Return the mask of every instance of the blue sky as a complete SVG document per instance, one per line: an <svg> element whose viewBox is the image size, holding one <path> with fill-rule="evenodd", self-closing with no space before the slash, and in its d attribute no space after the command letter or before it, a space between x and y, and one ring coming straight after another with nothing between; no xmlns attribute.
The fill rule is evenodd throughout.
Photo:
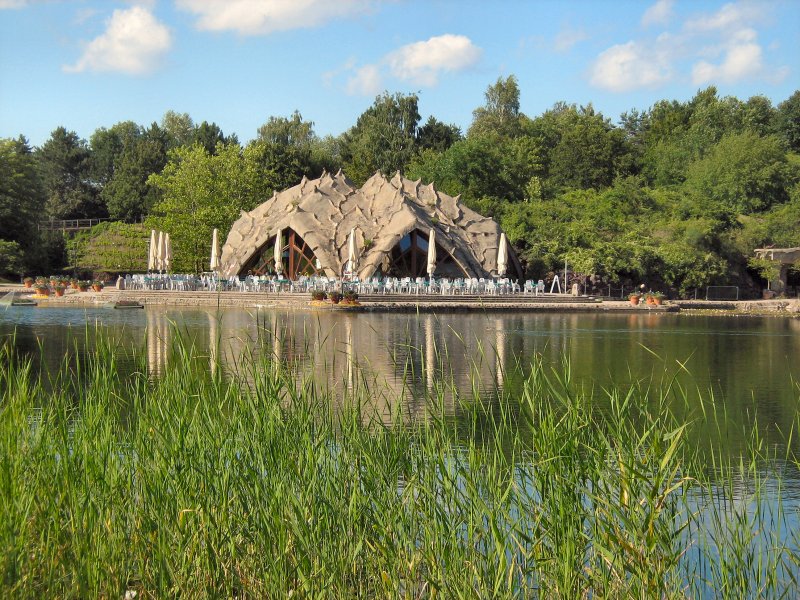
<svg viewBox="0 0 800 600"><path fill-rule="evenodd" d="M721 95L734 95L742 99L762 93L777 104L800 87L800 0L726 2L677 0L632 1L414 0L0 0L0 137L27 136L33 145L41 145L59 124L88 139L95 129L129 119L144 125L161 119L166 110L189 113L195 122L216 122L226 134L235 133L246 143L270 116L288 116L297 108L321 136L346 131L381 91L419 93L420 113L468 129L473 109L483 104L486 87L502 76L513 74L520 80L522 112L535 117L559 101L583 105L591 103L614 122L629 108L647 109L658 99L687 100L707 85L716 85Z"/></svg>

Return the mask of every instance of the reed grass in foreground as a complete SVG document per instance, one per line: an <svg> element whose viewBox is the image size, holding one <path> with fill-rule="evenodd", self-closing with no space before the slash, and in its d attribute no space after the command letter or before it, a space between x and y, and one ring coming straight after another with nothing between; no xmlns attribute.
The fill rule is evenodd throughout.
<svg viewBox="0 0 800 600"><path fill-rule="evenodd" d="M355 396L343 409L310 381L303 382L252 355L243 357L232 377L204 370L193 345L178 343L162 377L149 379L143 360L137 374L120 381L114 366L120 351L100 340L96 354L76 367L65 364L48 392L7 344L0 358L0 597L121 598L132 589L141 598L187 597L285 598L684 598L688 597L761 598L797 597L800 562L797 505L785 506L777 464L797 477L796 458L770 456L753 433L749 456L736 464L711 464L686 440L693 423L678 423L667 407L682 390L668 385L631 391L607 390L611 410L593 411L593 397L574 391L567 367L555 374L535 365L517 397L499 393L498 405L487 406L479 395L459 398L461 416L455 423L446 418L439 398L431 396L429 417L407 426L387 426L370 417L370 398ZM715 419L711 402L699 412Z"/></svg>

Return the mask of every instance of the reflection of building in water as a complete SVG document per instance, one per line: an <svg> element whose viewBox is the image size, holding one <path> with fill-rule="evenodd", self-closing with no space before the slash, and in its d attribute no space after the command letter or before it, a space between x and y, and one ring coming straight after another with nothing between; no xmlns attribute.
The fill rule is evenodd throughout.
<svg viewBox="0 0 800 600"><path fill-rule="evenodd" d="M495 345L494 349L496 358L496 379L498 388L502 388L504 384L505 372L509 366L506 361L506 337L503 319L497 317L494 321L495 332L496 336Z"/></svg>
<svg viewBox="0 0 800 600"><path fill-rule="evenodd" d="M219 333L219 324L220 318L219 313L215 314L208 312L207 314L209 325L209 357L210 369L212 376L216 375L219 367L219 348L220 344Z"/></svg>
<svg viewBox="0 0 800 600"><path fill-rule="evenodd" d="M172 325L168 319L165 311L161 309L149 306L146 310L147 333L147 353L148 371L151 376L161 376L165 371L167 366Z"/></svg>
<svg viewBox="0 0 800 600"><path fill-rule="evenodd" d="M434 314L404 315L390 313L362 314L328 311L311 312L292 310L217 310L200 311L180 327L179 334L189 333L211 372L236 377L243 386L253 389L253 369L242 369L254 360L273 374L290 373L299 387L305 378L313 380L318 389L336 403L358 400L364 407L364 419L389 423L399 418L404 421L426 415L431 395L445 402L444 413L451 416L457 412L455 388L467 393L473 390L491 393L504 382L507 357L513 357L514 351L507 347L510 340L503 327L503 319L484 315L460 315L456 318L440 317ZM155 376L166 370L170 344L176 334L165 310L147 307L147 345L149 370Z"/></svg>
<svg viewBox="0 0 800 600"><path fill-rule="evenodd" d="M433 318L433 314L419 315L423 320L425 335L424 358L425 356L425 372L426 386L429 393L433 393L434 383L434 376L436 369L436 363L437 357Z"/></svg>

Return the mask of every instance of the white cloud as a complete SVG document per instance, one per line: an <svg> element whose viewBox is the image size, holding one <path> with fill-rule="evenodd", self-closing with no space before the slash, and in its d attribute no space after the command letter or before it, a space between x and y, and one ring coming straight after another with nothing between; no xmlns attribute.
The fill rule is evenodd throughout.
<svg viewBox="0 0 800 600"><path fill-rule="evenodd" d="M382 80L379 69L376 65L366 65L356 70L355 74L349 78L346 87L347 93L351 95L364 95L373 96L378 94L382 88Z"/></svg>
<svg viewBox="0 0 800 600"><path fill-rule="evenodd" d="M0 0L0 10L5 9L16 9L21 8L25 6L29 3L29 0Z"/></svg>
<svg viewBox="0 0 800 600"><path fill-rule="evenodd" d="M657 0L657 2L648 8L643 15L641 20L641 24L643 27L647 27L655 25L666 25L672 17L673 11L674 0Z"/></svg>
<svg viewBox="0 0 800 600"><path fill-rule="evenodd" d="M426 41L415 42L402 47L388 54L384 59L394 76L403 80L426 86L436 86L441 72L464 70L476 64L482 53L481 49L474 45L468 37L461 35L445 34L440 36L432 37Z"/></svg>
<svg viewBox="0 0 800 600"><path fill-rule="evenodd" d="M242 35L263 35L278 31L316 27L332 19L353 15L367 11L375 0L176 0L177 7L197 15L196 27L201 30L214 31L234 31Z"/></svg>
<svg viewBox="0 0 800 600"><path fill-rule="evenodd" d="M600 54L592 68L590 81L595 86L615 92L624 92L645 87L654 87L668 81L671 76L671 70L667 58L663 52L634 41L613 46Z"/></svg>
<svg viewBox="0 0 800 600"><path fill-rule="evenodd" d="M787 76L788 68L768 64L758 37L757 24L769 18L769 5L746 2L727 3L714 13L694 15L671 31L664 31L655 37L649 36L611 47L599 54L591 68L589 76L592 85L615 92L625 92L636 89L657 86L673 80L691 81L693 85L712 83L732 83L747 79L759 79L767 81L779 81ZM660 0L643 15L642 25L657 23L657 17L668 15L664 6L671 9L671 1Z"/></svg>
<svg viewBox="0 0 800 600"><path fill-rule="evenodd" d="M577 44L589 38L588 37L585 31L581 29L578 30L566 28L568 29L563 29L555 36L554 43L554 47L555 51L561 53L569 51Z"/></svg>
<svg viewBox="0 0 800 600"><path fill-rule="evenodd" d="M706 61L701 61L695 64L692 69L692 80L695 85L713 82L732 83L740 80L760 76L764 71L762 47L756 41L756 32L750 29L742 29L734 35L724 50L724 60L717 65Z"/></svg>
<svg viewBox="0 0 800 600"><path fill-rule="evenodd" d="M83 55L76 64L63 67L66 72L100 71L115 71L135 75L148 73L157 67L160 60L171 46L171 34L167 27L158 21L146 7L135 6L129 9L114 11L103 34L86 44Z"/></svg>
<svg viewBox="0 0 800 600"><path fill-rule="evenodd" d="M722 30L739 29L761 19L764 13L764 7L749 3L728 3L712 15L703 15L687 20L685 27L688 31L699 32L718 31Z"/></svg>
<svg viewBox="0 0 800 600"><path fill-rule="evenodd" d="M463 35L443 34L426 40L405 45L387 54L377 62L356 68L354 61L349 61L344 67L324 74L323 81L327 83L342 72L353 72L346 85L346 92L352 95L375 95L383 89L383 81L387 75L418 85L427 87L436 86L442 73L462 71L476 65L482 54L482 50L473 44L469 38Z"/></svg>

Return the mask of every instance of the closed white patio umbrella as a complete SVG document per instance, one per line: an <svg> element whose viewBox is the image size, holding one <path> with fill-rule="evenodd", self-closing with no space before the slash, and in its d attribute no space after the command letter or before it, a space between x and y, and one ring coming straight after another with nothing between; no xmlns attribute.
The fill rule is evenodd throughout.
<svg viewBox="0 0 800 600"><path fill-rule="evenodd" d="M157 240L156 231L153 229L151 233L148 254L148 271L152 271L156 270L157 250Z"/></svg>
<svg viewBox="0 0 800 600"><path fill-rule="evenodd" d="M437 255L436 257L436 243L435 239L436 237L435 230L431 229L429 234L427 258L427 273L431 279L436 268Z"/></svg>
<svg viewBox="0 0 800 600"><path fill-rule="evenodd" d="M282 250L282 230L279 230L276 236L275 244L274 249L274 263L275 269L278 275L281 275L283 271Z"/></svg>
<svg viewBox="0 0 800 600"><path fill-rule="evenodd" d="M164 265L164 270L168 272L171 270L172 264L172 250L171 241L169 233L165 233L165 248Z"/></svg>
<svg viewBox="0 0 800 600"><path fill-rule="evenodd" d="M501 233L499 245L498 249L497 264L497 268L498 274L501 278L506 274L507 268L507 242L506 238L505 233Z"/></svg>
<svg viewBox="0 0 800 600"><path fill-rule="evenodd" d="M355 273L358 265L359 257L358 249L356 243L355 227L351 231L349 239L348 256L348 271L350 272L351 278Z"/></svg>
<svg viewBox="0 0 800 600"><path fill-rule="evenodd" d="M210 270L215 273L219 270L221 261L220 254L219 242L218 237L218 229L214 227L212 234L211 256L210 259Z"/></svg>
<svg viewBox="0 0 800 600"><path fill-rule="evenodd" d="M158 233L157 251L156 262L156 268L160 273L164 267L165 250L164 232L160 231Z"/></svg>

